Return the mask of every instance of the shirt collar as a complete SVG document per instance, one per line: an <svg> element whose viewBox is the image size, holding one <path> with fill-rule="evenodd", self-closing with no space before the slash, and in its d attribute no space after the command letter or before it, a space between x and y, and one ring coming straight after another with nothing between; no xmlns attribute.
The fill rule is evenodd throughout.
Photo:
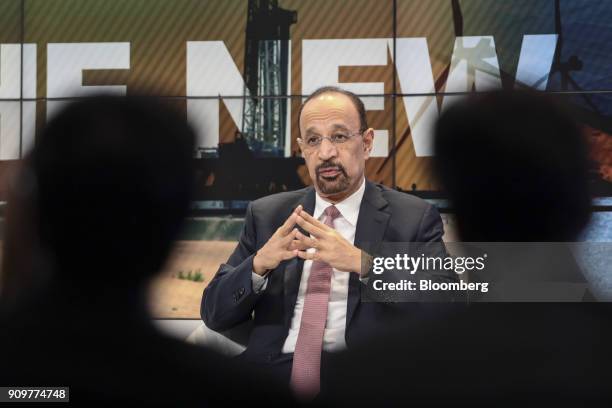
<svg viewBox="0 0 612 408"><path fill-rule="evenodd" d="M352 226L356 226L361 203L365 190L365 178L364 178L359 188L352 194L341 202L335 204L342 217L346 219ZM323 198L316 191L315 205L313 217L319 220L325 209L332 204Z"/></svg>

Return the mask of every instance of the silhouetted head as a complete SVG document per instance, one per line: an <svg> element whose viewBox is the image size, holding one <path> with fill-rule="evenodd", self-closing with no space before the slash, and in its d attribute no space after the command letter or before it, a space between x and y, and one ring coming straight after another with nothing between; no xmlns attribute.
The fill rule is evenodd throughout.
<svg viewBox="0 0 612 408"><path fill-rule="evenodd" d="M135 286L159 271L181 226L192 196L194 134L182 114L153 99L129 97L100 96L73 103L52 118L42 132L28 162L24 176L31 178L34 188L34 225L44 257L54 271L54 278L75 285L88 285L90 289Z"/></svg>
<svg viewBox="0 0 612 408"><path fill-rule="evenodd" d="M523 91L511 92L497 91L489 93L472 95L450 107L441 115L435 130L435 168L456 212L459 233L463 241L571 241L588 222L590 199L587 182L588 163L586 143L578 126L567 112L547 95Z"/></svg>

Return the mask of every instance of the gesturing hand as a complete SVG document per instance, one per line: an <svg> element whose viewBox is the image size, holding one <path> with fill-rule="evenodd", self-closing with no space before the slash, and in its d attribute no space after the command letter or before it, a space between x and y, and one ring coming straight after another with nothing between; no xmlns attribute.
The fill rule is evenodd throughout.
<svg viewBox="0 0 612 408"><path fill-rule="evenodd" d="M253 271L259 275L264 275L266 271L275 268L284 260L290 259L298 255L298 250L289 248L298 230L293 228L296 222L298 212L302 210L301 204L292 213L283 224L279 227L262 248L258 250L253 260Z"/></svg>
<svg viewBox="0 0 612 408"><path fill-rule="evenodd" d="M296 239L292 244L292 247L298 249L297 255L301 258L307 260L319 260L327 263L334 268L341 271L361 273L361 250L353 245L345 239L334 229L317 220L306 212L300 209L297 213L296 223L313 236L311 237L306 236L298 231L294 234ZM315 253L306 252L306 248L315 248Z"/></svg>

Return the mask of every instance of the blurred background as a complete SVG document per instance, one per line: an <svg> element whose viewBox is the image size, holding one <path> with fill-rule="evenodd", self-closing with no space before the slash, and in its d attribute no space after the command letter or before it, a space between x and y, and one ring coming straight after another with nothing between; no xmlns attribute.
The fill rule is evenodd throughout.
<svg viewBox="0 0 612 408"><path fill-rule="evenodd" d="M297 112L304 97L321 85L338 85L359 94L364 100L370 126L376 130L374 153L366 168L368 179L419 196L437 205L443 215L447 241L456 240L451 209L431 173L431 126L442 109L464 94L496 88L513 89L527 87L550 93L567 103L582 127L590 146L593 219L582 237L583 241L612 242L612 7L612 2L578 0L317 0L0 0L0 202L6 200L6 191L16 166L37 139L37 131L61 104L94 93L140 94L170 100L183 110L199 135L194 157L198 167L197 194L187 226L162 277L152 285L151 308L156 318L198 319L202 291L232 251L242 227L244 211L249 201L272 193L298 189L311 184L296 142L298 134Z"/></svg>

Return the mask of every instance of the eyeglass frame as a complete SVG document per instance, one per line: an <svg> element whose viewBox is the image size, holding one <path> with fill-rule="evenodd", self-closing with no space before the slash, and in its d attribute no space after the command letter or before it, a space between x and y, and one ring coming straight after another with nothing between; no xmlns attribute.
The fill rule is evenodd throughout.
<svg viewBox="0 0 612 408"><path fill-rule="evenodd" d="M344 144L349 141L353 139L357 135L362 136L367 130L362 130L348 133L348 137L347 140L338 143L333 141L332 138L336 132L330 136L326 136L318 135L319 139L319 143L315 145L308 145L307 141L300 137L297 138L298 143L308 150L314 150L320 148L321 145L324 139L327 139L332 145L336 146Z"/></svg>

